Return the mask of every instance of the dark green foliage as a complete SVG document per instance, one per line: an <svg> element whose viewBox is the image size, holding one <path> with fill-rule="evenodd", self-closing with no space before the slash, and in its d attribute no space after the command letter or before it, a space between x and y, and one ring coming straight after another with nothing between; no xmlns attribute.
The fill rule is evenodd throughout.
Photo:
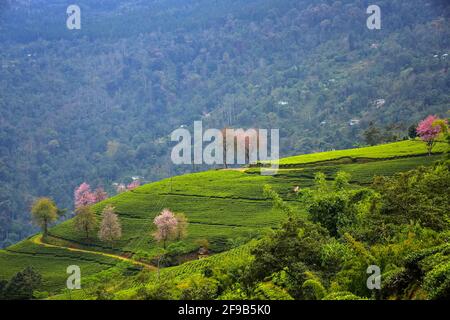
<svg viewBox="0 0 450 320"><path fill-rule="evenodd" d="M424 226L437 230L443 230L449 227L450 189L450 163L449 161L430 167L423 167L404 173L399 173L392 177L381 177L375 180L374 187L382 195L382 203L381 212L394 223L406 223L410 220L418 221Z"/></svg>
<svg viewBox="0 0 450 320"><path fill-rule="evenodd" d="M430 271L425 275L424 280L424 290L428 292L428 296L430 299L449 300L450 298L450 259L447 258L447 261L437 265Z"/></svg>
<svg viewBox="0 0 450 320"><path fill-rule="evenodd" d="M398 127L393 126L389 126L382 128L377 127L372 121L367 128L362 134L365 143L371 146L377 145L378 144L390 142L395 141L400 139L397 135L398 131Z"/></svg>
<svg viewBox="0 0 450 320"><path fill-rule="evenodd" d="M347 195L334 193L332 194L325 194L319 198L315 199L315 200L310 206L308 210L312 217L313 221L319 223L329 231L331 235L336 236L338 233L338 223L343 217L343 216L348 214L351 210L349 207L349 199Z"/></svg>
<svg viewBox="0 0 450 320"><path fill-rule="evenodd" d="M413 294L420 286L424 290L428 299L443 299L448 300L450 297L450 247L447 243L439 246L433 247L410 254L407 258L405 262L404 268L398 270L388 275L385 279L382 292L384 298L394 297L392 296L408 299L414 298Z"/></svg>
<svg viewBox="0 0 450 320"><path fill-rule="evenodd" d="M363 133L364 138L366 143L372 146L381 143L382 140L381 131L371 123L369 126Z"/></svg>
<svg viewBox="0 0 450 320"><path fill-rule="evenodd" d="M7 283L3 282L2 284L3 286L2 295L4 299L15 300L25 300L33 298L33 291L40 288L42 281L42 276L31 267L28 267L23 270L15 274Z"/></svg>
<svg viewBox="0 0 450 320"><path fill-rule="evenodd" d="M273 235L266 239L262 240L259 246L251 252L256 257L248 274L249 280L253 281L262 280L274 273L283 271L286 275L286 283L288 283L288 291L294 298L301 298L303 295L301 286L306 279L304 272L310 270L320 270L321 266L320 255L321 247L327 240L328 236L326 230L317 225L295 217L290 217L283 225L281 229L276 231Z"/></svg>
<svg viewBox="0 0 450 320"><path fill-rule="evenodd" d="M0 300L4 300L7 298L4 295L4 290L8 283L8 281L4 280L0 280Z"/></svg>
<svg viewBox="0 0 450 320"><path fill-rule="evenodd" d="M308 205L307 209L313 222L319 223L329 231L330 235L334 236L341 235L350 228L357 222L357 207L371 195L371 192L365 189L351 190L349 186L350 175L345 172L337 172L333 185L329 187L325 182L323 174L316 174L316 185L313 191L306 192L303 196Z"/></svg>
<svg viewBox="0 0 450 320"><path fill-rule="evenodd" d="M417 135L416 129L418 125L418 123L416 123L409 126L408 131L408 137L412 139L414 139L418 136Z"/></svg>

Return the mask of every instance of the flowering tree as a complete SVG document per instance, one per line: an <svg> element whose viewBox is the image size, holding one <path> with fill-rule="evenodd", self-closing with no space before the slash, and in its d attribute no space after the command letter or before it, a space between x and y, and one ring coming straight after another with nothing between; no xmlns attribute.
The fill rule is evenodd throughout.
<svg viewBox="0 0 450 320"><path fill-rule="evenodd" d="M76 188L74 192L75 206L76 209L81 207L84 206L88 206L95 203L105 200L108 196L104 189L100 187L98 188L93 192L91 192L91 190L90 185L84 182L77 188Z"/></svg>
<svg viewBox="0 0 450 320"><path fill-rule="evenodd" d="M96 202L96 197L94 193L92 193L89 184L88 184L84 182L77 188L76 188L74 192L75 208L79 208L81 207L90 205Z"/></svg>
<svg viewBox="0 0 450 320"><path fill-rule="evenodd" d="M420 122L416 130L417 134L420 138L420 139L426 143L429 155L431 155L432 148L435 144L437 139L441 132L442 127L436 123L441 120L435 115L430 115Z"/></svg>
<svg viewBox="0 0 450 320"><path fill-rule="evenodd" d="M108 198L108 195L102 187L98 187L94 192L94 194L95 202L99 202L104 200Z"/></svg>
<svg viewBox="0 0 450 320"><path fill-rule="evenodd" d="M127 185L127 190L132 190L140 186L140 184L139 180L134 180L134 181Z"/></svg>
<svg viewBox="0 0 450 320"><path fill-rule="evenodd" d="M125 192L127 189L127 187L122 183L121 183L117 185L116 188L116 192L119 193Z"/></svg>
<svg viewBox="0 0 450 320"><path fill-rule="evenodd" d="M178 222L174 214L169 209L164 209L159 215L155 217L154 222L157 229L154 235L155 240L159 242L163 242L164 250L166 247L166 242L176 236Z"/></svg>
<svg viewBox="0 0 450 320"><path fill-rule="evenodd" d="M111 205L107 205L102 212L102 219L99 230L98 235L99 239L106 242L112 242L121 238L122 234L122 230L120 222L118 216L115 212L115 208Z"/></svg>

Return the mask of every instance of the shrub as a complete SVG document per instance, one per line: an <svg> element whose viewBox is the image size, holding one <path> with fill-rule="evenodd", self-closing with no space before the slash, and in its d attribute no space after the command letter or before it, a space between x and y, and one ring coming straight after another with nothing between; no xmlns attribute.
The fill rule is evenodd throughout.
<svg viewBox="0 0 450 320"><path fill-rule="evenodd" d="M207 278L200 275L194 275L186 280L178 284L177 286L181 293L180 299L185 300L208 300L217 298L218 286L218 282L211 278Z"/></svg>

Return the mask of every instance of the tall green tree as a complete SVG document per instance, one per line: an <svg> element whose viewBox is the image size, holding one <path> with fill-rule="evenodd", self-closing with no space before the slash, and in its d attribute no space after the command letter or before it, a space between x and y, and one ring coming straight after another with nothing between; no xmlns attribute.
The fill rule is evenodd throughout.
<svg viewBox="0 0 450 320"><path fill-rule="evenodd" d="M42 197L36 200L32 206L31 212L34 223L40 227L43 231L44 236L46 236L48 232L48 225L53 222L58 218L58 209L54 201L49 198Z"/></svg>
<svg viewBox="0 0 450 320"><path fill-rule="evenodd" d="M81 232L84 232L85 235L88 240L90 233L94 231L97 224L97 219L94 213L90 207L86 206L81 206L83 207L79 207L76 211L76 215L74 219L74 224L76 229Z"/></svg>

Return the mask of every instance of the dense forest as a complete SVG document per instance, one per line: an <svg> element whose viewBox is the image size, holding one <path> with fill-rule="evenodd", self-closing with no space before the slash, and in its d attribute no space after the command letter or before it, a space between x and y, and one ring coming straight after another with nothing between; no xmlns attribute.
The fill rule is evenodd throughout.
<svg viewBox="0 0 450 320"><path fill-rule="evenodd" d="M170 132L182 125L191 127L194 120L203 120L205 125L213 128L239 127L280 128L282 156L398 140L408 135L408 128L429 114L445 115L450 97L449 90L450 8L446 0L376 1L382 11L382 30L369 30L366 26L368 1L254 0L86 1L78 1L82 14L82 30L68 30L65 23L68 1L23 1L1 0L0 8L0 247L9 245L32 233L29 213L32 200L43 195L52 197L61 208L73 209L73 189L84 181L113 193L112 182L130 183L132 175L150 181L193 170L190 166L173 168L170 162ZM365 132L376 127L380 133L375 141L368 141ZM348 250L336 244L328 243L333 253ZM275 246L277 239L275 235L265 246ZM361 230L361 234L370 244L370 235ZM325 270L319 270L330 283ZM323 244L327 237L316 239ZM310 230L315 235L323 230Z"/></svg>

